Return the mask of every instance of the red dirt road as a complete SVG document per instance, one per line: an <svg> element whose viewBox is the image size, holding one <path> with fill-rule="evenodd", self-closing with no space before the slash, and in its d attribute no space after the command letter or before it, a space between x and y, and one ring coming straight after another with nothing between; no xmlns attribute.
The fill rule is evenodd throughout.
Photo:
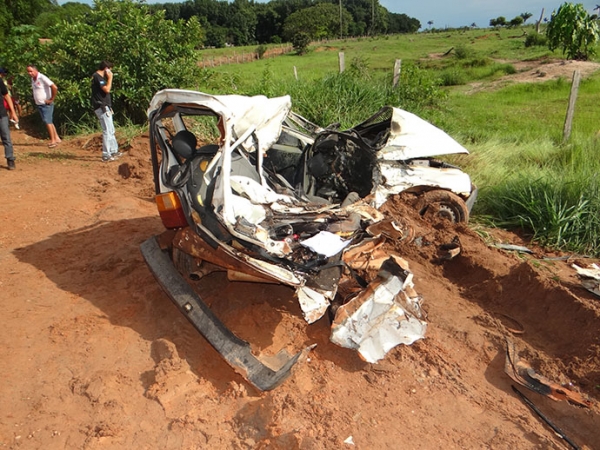
<svg viewBox="0 0 600 450"><path fill-rule="evenodd" d="M280 389L259 393L234 372L189 324L158 286L141 258L139 243L163 230L153 202L147 137L137 138L120 162L101 163L99 138L66 140L54 151L24 131L14 131L18 170L9 172L1 159L0 264L1 345L0 350L0 447L11 449L414 449L561 449L570 448L511 391L514 383L504 372L507 337L515 343L518 353L537 372L592 399L594 405L588 409L553 400L523 388L519 389L579 447L600 448L600 299L582 288L568 262L543 260L543 253L521 257L489 246L471 228L434 224L407 215L422 245L406 244L399 248L414 273L415 288L423 297L429 324L426 340L393 349L381 363L373 365L361 361L355 352L330 344L328 318L307 326L291 290L282 286L229 283L221 274L212 274L197 285L216 313L257 352L272 354L284 347L293 353L316 342L317 346ZM456 258L442 263L437 257L437 247L457 236L464 251ZM496 239L523 245L511 234L495 232ZM523 334L511 332L522 326Z"/></svg>

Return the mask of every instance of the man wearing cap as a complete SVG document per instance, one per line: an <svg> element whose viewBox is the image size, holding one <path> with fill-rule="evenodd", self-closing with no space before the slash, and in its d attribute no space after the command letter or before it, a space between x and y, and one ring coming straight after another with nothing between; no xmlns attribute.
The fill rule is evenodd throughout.
<svg viewBox="0 0 600 450"><path fill-rule="evenodd" d="M42 120L46 125L50 140L49 147L52 148L57 146L62 141L58 136L54 123L53 122L54 100L57 93L57 87L47 76L39 72L36 66L32 65L27 65L27 71L31 79L34 101L42 118Z"/></svg>
<svg viewBox="0 0 600 450"><path fill-rule="evenodd" d="M12 141L11 140L9 125L9 114L11 120L17 120L12 99L4 82L0 82L0 94L8 106L8 112L5 106L4 102L0 102L0 137L4 147L8 170L15 170L15 161Z"/></svg>

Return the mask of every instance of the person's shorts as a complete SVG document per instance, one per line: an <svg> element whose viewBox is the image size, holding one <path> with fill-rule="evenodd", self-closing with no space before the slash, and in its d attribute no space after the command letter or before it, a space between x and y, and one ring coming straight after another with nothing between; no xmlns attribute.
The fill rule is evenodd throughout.
<svg viewBox="0 0 600 450"><path fill-rule="evenodd" d="M53 103L49 105L36 105L41 116L42 120L46 125L54 123L53 122L53 115L54 105Z"/></svg>

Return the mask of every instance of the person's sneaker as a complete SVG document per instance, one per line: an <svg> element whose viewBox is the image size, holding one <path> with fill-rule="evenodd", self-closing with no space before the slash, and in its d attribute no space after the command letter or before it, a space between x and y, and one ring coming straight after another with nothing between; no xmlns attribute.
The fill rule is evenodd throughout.
<svg viewBox="0 0 600 450"><path fill-rule="evenodd" d="M8 170L14 170L16 169L15 162L14 160L7 160L7 164Z"/></svg>
<svg viewBox="0 0 600 450"><path fill-rule="evenodd" d="M115 153L111 154L111 157L115 158L113 159L118 159L123 156L123 153L118 151Z"/></svg>
<svg viewBox="0 0 600 450"><path fill-rule="evenodd" d="M115 157L111 155L112 156L102 156L102 161L105 162L115 161L116 159Z"/></svg>

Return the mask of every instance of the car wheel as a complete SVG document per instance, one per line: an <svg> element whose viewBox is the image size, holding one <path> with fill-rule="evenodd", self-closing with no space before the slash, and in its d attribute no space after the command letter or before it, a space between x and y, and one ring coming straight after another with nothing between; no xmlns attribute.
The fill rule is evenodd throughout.
<svg viewBox="0 0 600 450"><path fill-rule="evenodd" d="M468 208L462 198L452 192L443 190L432 190L424 193L419 197L416 203L417 209L422 217L436 217L448 220L454 223L468 222L469 216Z"/></svg>

